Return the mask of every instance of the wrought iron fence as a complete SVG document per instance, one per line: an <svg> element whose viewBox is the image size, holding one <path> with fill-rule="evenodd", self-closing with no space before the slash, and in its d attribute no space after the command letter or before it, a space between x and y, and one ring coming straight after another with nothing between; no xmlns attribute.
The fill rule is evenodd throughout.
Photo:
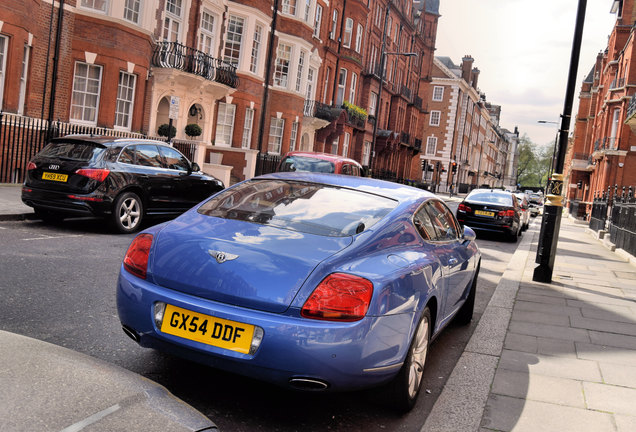
<svg viewBox="0 0 636 432"><path fill-rule="evenodd" d="M594 198L591 217L589 225L590 229L597 231L602 230L608 230L610 235L610 240L618 248L623 249L632 255L636 255L636 201L632 185L628 188L623 187L620 194L616 184L612 195L611 188Z"/></svg>
<svg viewBox="0 0 636 432"><path fill-rule="evenodd" d="M114 138L129 138L165 140L165 138L152 137L143 134L99 127L71 124L58 121L53 122L49 125L47 120L30 118L12 114L0 112L0 183L20 183L24 181L27 165L30 159L36 154L53 138L75 134L98 135L110 136ZM196 143L185 140L172 140L171 144L187 157L190 161L194 161L197 147Z"/></svg>
<svg viewBox="0 0 636 432"><path fill-rule="evenodd" d="M270 173L275 172L281 160L281 156L265 153L259 153L257 157L256 175L261 175Z"/></svg>

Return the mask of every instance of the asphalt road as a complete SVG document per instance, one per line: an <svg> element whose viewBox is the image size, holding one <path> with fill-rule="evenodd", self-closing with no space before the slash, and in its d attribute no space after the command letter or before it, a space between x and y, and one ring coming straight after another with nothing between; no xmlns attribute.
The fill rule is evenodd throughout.
<svg viewBox="0 0 636 432"><path fill-rule="evenodd" d="M381 391L332 394L294 392L205 367L151 350L140 348L121 331L115 305L115 286L120 264L126 249L134 236L112 234L103 222L92 220L67 220L56 226L46 225L39 221L0 222L0 328L66 347L116 364L156 381L212 419L224 431L295 431L320 430L343 431L419 431L470 337L517 245L490 237L477 238L483 257L476 301L475 320L467 327L451 325L432 345L426 370L422 393L415 408L408 415L400 416L385 407Z"/></svg>

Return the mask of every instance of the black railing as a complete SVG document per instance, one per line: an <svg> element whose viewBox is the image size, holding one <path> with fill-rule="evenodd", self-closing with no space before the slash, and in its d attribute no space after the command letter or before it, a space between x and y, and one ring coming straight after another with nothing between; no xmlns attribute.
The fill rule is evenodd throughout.
<svg viewBox="0 0 636 432"><path fill-rule="evenodd" d="M620 142L619 138L613 137L604 137L606 138L596 140L594 146L594 151L613 150L618 150Z"/></svg>
<svg viewBox="0 0 636 432"><path fill-rule="evenodd" d="M625 78L619 78L613 80L610 85L610 89L614 89L624 87L625 83Z"/></svg>
<svg viewBox="0 0 636 432"><path fill-rule="evenodd" d="M636 112L636 94L633 94L631 98L628 107L626 118L627 119L629 120Z"/></svg>
<svg viewBox="0 0 636 432"><path fill-rule="evenodd" d="M261 175L276 172L276 171L281 159L281 155L276 155L265 153L259 153L257 157L256 175Z"/></svg>
<svg viewBox="0 0 636 432"><path fill-rule="evenodd" d="M617 190L615 186L615 194L610 214L609 227L610 241L615 244L616 248L623 249L632 255L636 255L636 201L634 198L633 188L630 186L628 190L623 186L620 196L616 194Z"/></svg>
<svg viewBox="0 0 636 432"><path fill-rule="evenodd" d="M405 132L401 132L400 135L400 142L406 144L406 145L410 145L410 134L409 134Z"/></svg>
<svg viewBox="0 0 636 432"><path fill-rule="evenodd" d="M238 87L239 82L235 66L190 47L188 47L177 42L159 42L155 44L152 60L152 65L156 67L177 69L200 76L208 80L218 82L233 88Z"/></svg>
<svg viewBox="0 0 636 432"><path fill-rule="evenodd" d="M413 105L417 108L421 110L423 105L423 101L419 96L415 96L413 99Z"/></svg>

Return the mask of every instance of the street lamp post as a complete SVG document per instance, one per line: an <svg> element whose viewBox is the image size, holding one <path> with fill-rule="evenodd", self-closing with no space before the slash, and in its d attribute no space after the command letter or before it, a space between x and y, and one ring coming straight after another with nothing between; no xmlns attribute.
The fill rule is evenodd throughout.
<svg viewBox="0 0 636 432"><path fill-rule="evenodd" d="M561 126L559 130L558 152L555 161L554 173L551 177L547 190L547 201L544 207L544 214L542 220L541 229L535 262L539 264L533 271L533 281L551 283L561 221L563 202L562 192L563 186L563 170L573 103L583 30L587 0L579 0L570 63L563 113L561 117Z"/></svg>
<svg viewBox="0 0 636 432"><path fill-rule="evenodd" d="M390 12L391 1L389 1L386 8L385 18L382 39L380 59L379 84L378 96L374 116L375 114L375 119L373 128L372 145L369 163L369 171L373 174L373 163L375 159L375 153L377 130L381 105L381 99L382 95L386 57L388 55L417 56L417 53L409 52L404 53L398 52L386 52L386 38L389 14Z"/></svg>

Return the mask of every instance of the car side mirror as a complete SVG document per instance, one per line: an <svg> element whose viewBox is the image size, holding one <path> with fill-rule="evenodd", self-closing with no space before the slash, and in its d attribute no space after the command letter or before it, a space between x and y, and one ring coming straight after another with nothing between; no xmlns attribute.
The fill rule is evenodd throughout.
<svg viewBox="0 0 636 432"><path fill-rule="evenodd" d="M469 241L473 241L476 239L476 235L474 231L469 227L468 226L464 226L463 237L464 240Z"/></svg>
<svg viewBox="0 0 636 432"><path fill-rule="evenodd" d="M193 172L197 172L201 170L200 166L195 162L191 164L191 171Z"/></svg>

